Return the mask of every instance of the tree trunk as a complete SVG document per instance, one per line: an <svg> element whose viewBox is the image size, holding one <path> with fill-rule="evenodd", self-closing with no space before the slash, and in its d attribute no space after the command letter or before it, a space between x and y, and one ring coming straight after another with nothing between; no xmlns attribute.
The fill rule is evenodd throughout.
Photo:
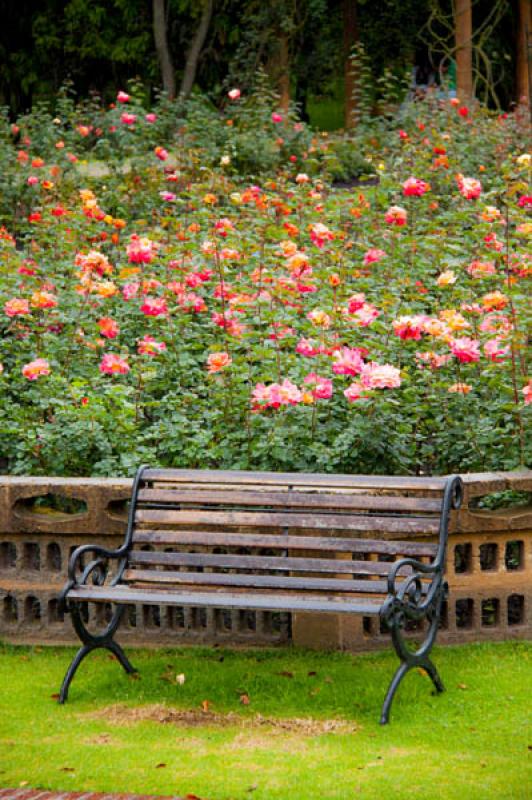
<svg viewBox="0 0 532 800"><path fill-rule="evenodd" d="M165 6L165 0L152 0L153 18L153 30L156 50L162 77L163 87L170 99L175 99L176 89L175 72L170 52L168 45L166 23Z"/></svg>
<svg viewBox="0 0 532 800"><path fill-rule="evenodd" d="M287 33L280 33L279 44L279 57L278 88L280 96L279 104L281 109L287 112L290 101L290 74L289 45Z"/></svg>
<svg viewBox="0 0 532 800"><path fill-rule="evenodd" d="M532 4L531 0L518 0L517 9L516 85L516 99L518 103L522 103L528 106L532 109L531 84L531 67L529 51L529 46L532 46Z"/></svg>
<svg viewBox="0 0 532 800"><path fill-rule="evenodd" d="M350 59L352 48L358 41L357 5L356 0L343 0L343 40L344 62L345 96L344 105L344 127L348 129L355 127L357 106L355 94L357 82L357 77L355 73L353 65Z"/></svg>
<svg viewBox="0 0 532 800"><path fill-rule="evenodd" d="M464 102L468 102L472 99L473 91L472 60L472 13L471 0L456 0L455 11L455 37L456 57L457 79L457 94L460 100Z"/></svg>
<svg viewBox="0 0 532 800"><path fill-rule="evenodd" d="M183 77L180 89L180 95L186 98L190 95L196 76L197 68L200 55L205 41L212 16L214 7L214 0L204 0L202 15L198 27L187 55Z"/></svg>

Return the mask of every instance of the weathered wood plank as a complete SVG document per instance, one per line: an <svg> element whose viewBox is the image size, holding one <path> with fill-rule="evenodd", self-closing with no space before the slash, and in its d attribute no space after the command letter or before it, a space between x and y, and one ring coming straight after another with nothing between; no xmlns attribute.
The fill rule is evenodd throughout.
<svg viewBox="0 0 532 800"><path fill-rule="evenodd" d="M171 510L150 509L138 509L135 514L135 523L178 525L203 525L240 527L251 526L331 530L331 529L380 531L418 533L437 533L439 526L439 521L433 517L405 517L357 515L352 514L281 512L212 511L197 509Z"/></svg>
<svg viewBox="0 0 532 800"><path fill-rule="evenodd" d="M163 469L150 468L143 472L143 481L161 481L173 483L206 484L250 484L259 486L270 485L336 487L359 488L381 490L403 490L441 492L445 485L446 477L434 477L358 475L311 473L285 473L242 471Z"/></svg>
<svg viewBox="0 0 532 800"><path fill-rule="evenodd" d="M276 508L315 508L320 509L386 511L398 514L405 511L439 513L441 509L441 500L428 497L406 497L402 495L354 494L343 492L311 492L293 491L275 492L237 488L232 490L212 489L208 486L200 489L140 489L138 497L138 503L155 503L176 505L187 503L202 505L221 505L254 506Z"/></svg>
<svg viewBox="0 0 532 800"><path fill-rule="evenodd" d="M286 572L318 572L344 574L377 575L388 575L393 562L347 560L334 559L236 555L219 553L210 554L198 553L179 553L133 550L129 556L129 564L152 564L171 566L208 567L220 569L275 570Z"/></svg>
<svg viewBox="0 0 532 800"><path fill-rule="evenodd" d="M383 603L358 598L354 600L339 600L334 597L313 597L307 593L293 596L255 593L233 595L225 589L209 592L185 592L157 590L153 588L143 590L120 586L99 587L83 586L71 590L68 595L69 599L97 602L109 602L126 604L168 605L194 607L208 607L224 609L241 609L277 611L311 611L329 613L360 613L366 615L378 614Z"/></svg>
<svg viewBox="0 0 532 800"><path fill-rule="evenodd" d="M188 585L190 590L195 586L219 586L285 590L307 590L317 592L385 594L387 593L387 581L371 579L362 580L333 578L288 577L267 575L224 573L187 572L135 569L129 569L124 574L123 579L129 583L144 583Z"/></svg>
<svg viewBox="0 0 532 800"><path fill-rule="evenodd" d="M319 491L312 492L298 491L282 491L276 492L237 488L233 490L222 490L212 489L208 487L201 489L140 489L138 497L139 503L181 504L226 505L269 507L274 508L356 510L380 510L399 514L406 511L440 513L442 502L438 499L397 495L373 495L338 492L334 493Z"/></svg>
<svg viewBox="0 0 532 800"><path fill-rule="evenodd" d="M341 552L381 553L393 555L434 556L438 548L438 544L385 540L308 536L288 536L272 534L253 534L229 533L217 531L178 531L150 530L136 529L133 536L133 541L138 544L173 545L220 546L292 550L318 550Z"/></svg>

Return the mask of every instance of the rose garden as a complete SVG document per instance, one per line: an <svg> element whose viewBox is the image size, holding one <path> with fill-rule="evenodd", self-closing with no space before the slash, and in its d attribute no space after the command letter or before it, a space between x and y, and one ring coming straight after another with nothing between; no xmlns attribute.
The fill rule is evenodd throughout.
<svg viewBox="0 0 532 800"><path fill-rule="evenodd" d="M112 102L76 101L64 90L54 103L0 123L0 491L4 506L0 516L0 676L0 786L62 791L127 792L207 798L419 797L430 781L442 787L441 798L525 798L531 618L530 416L532 385L527 367L531 261L529 120L526 107L505 113L439 94L363 123L349 133L317 133L260 82L253 91L230 89L216 108L199 93L180 105L162 95L150 105L137 82L119 91ZM468 504L451 522L448 562L452 590L441 640L438 656L449 691L440 698L430 696L426 674L406 682L394 711L397 725L380 731L372 714L393 667L390 652L333 652L381 649L381 631L365 622L357 633L275 618L273 628L219 631L210 616L149 613L123 636L140 649L141 680L119 676L104 650L88 661L71 705L57 706L55 693L72 653L57 645L74 642L55 602L65 578L69 549L92 538L114 547L120 544L132 476L140 463L160 468L413 478L462 474Z"/></svg>

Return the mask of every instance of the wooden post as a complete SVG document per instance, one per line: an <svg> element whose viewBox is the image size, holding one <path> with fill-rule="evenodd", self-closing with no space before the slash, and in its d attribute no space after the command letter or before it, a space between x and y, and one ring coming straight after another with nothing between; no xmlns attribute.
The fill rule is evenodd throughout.
<svg viewBox="0 0 532 800"><path fill-rule="evenodd" d="M456 0L455 13L455 39L457 74L457 94L460 100L464 102L468 102L472 99L473 91L472 62L472 13L471 0Z"/></svg>
<svg viewBox="0 0 532 800"><path fill-rule="evenodd" d="M532 46L532 4L531 0L518 0L517 7L517 31L516 54L516 99L518 103L522 103L532 108L531 85L531 59L532 55L529 51Z"/></svg>

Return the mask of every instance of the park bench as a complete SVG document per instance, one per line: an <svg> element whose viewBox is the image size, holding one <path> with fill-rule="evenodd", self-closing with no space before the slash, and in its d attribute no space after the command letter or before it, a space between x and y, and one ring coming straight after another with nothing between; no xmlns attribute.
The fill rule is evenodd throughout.
<svg viewBox="0 0 532 800"><path fill-rule="evenodd" d="M462 490L460 477L426 478L164 469L140 467L134 480L125 541L114 551L92 544L79 547L72 554L61 599L83 644L66 672L58 702L65 702L71 681L84 656L100 646L111 651L127 672L135 671L114 636L126 606L131 604L222 609L261 610L272 612L354 614L380 619L388 628L401 663L386 693L380 723L387 723L393 697L404 675L414 666L425 669L439 693L444 688L430 656L447 590L444 571L450 510L460 506ZM112 603L113 615L106 629L97 635L87 629L84 603ZM409 623L422 623L423 641L415 650L404 635Z"/></svg>

